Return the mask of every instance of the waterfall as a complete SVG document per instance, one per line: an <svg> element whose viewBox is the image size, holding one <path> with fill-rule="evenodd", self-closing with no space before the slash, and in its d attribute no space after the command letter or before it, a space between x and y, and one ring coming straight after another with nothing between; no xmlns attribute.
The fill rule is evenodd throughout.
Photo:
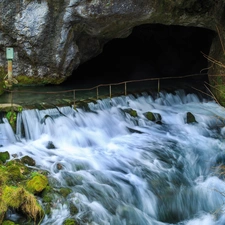
<svg viewBox="0 0 225 225"><path fill-rule="evenodd" d="M155 96L145 93L134 95L122 96L100 100L88 104L88 110L82 108L64 107L42 110L24 110L18 115L16 135L13 133L6 119L0 125L1 142L1 151L7 151L11 154L17 154L19 158L28 155L36 161L36 166L49 172L49 178L57 188L62 187L68 187L73 191L65 198L55 199L56 204L52 206L50 215L46 215L41 224L46 225L61 225L66 218L74 218L82 225L200 225L225 225L224 198L225 183L222 177L217 174L215 168L220 165L225 157L225 130L224 126L225 110L211 99L206 99L194 93L186 93L182 90L177 90L174 94L162 92ZM145 115L149 112L160 116L160 122L148 120ZM188 123L187 118L188 111L194 115L196 122ZM72 214L70 209L71 205L78 209L77 214ZM54 148L48 148L48 143L53 143ZM136 116L131 114L129 110L135 110ZM56 167L60 164L61 168Z"/></svg>

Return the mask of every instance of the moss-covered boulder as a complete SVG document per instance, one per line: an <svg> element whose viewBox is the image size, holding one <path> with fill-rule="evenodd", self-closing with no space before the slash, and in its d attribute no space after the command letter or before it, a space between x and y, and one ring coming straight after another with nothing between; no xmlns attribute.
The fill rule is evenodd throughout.
<svg viewBox="0 0 225 225"><path fill-rule="evenodd" d="M156 119L153 113L152 112L148 112L144 114L147 119L151 121L155 121Z"/></svg>
<svg viewBox="0 0 225 225"><path fill-rule="evenodd" d="M33 221L35 225L40 222L44 215L45 214L43 209L37 200L36 193L37 193L45 188L48 181L46 176L42 174L43 172L36 171L33 169L27 166L19 159L13 159L1 164L0 169L0 224L12 224L12 222L8 220L4 221L7 211L11 209L16 210L17 213L28 221Z"/></svg>
<svg viewBox="0 0 225 225"><path fill-rule="evenodd" d="M27 188L30 192L35 194L39 193L44 190L47 186L48 184L48 180L46 176L42 174L38 173L35 173L31 180L28 181L26 187L27 185Z"/></svg>
<svg viewBox="0 0 225 225"><path fill-rule="evenodd" d="M145 113L144 114L144 115L148 120L161 124L161 120L162 118L160 114L158 113L147 112Z"/></svg>
<svg viewBox="0 0 225 225"><path fill-rule="evenodd" d="M36 163L35 160L28 156L25 156L21 158L21 162L30 166L35 166Z"/></svg>
<svg viewBox="0 0 225 225"><path fill-rule="evenodd" d="M137 117L138 115L136 110L132 109L124 109L123 111L127 113L131 116L133 117Z"/></svg>
<svg viewBox="0 0 225 225"><path fill-rule="evenodd" d="M78 225L78 224L74 219L68 218L70 219L66 219L63 223L63 225Z"/></svg>
<svg viewBox="0 0 225 225"><path fill-rule="evenodd" d="M0 161L4 163L8 160L10 159L10 157L9 152L5 151L6 152L0 152Z"/></svg>
<svg viewBox="0 0 225 225"><path fill-rule="evenodd" d="M2 192L1 199L2 204L0 210L2 212L6 212L7 209L10 208L18 209L19 210L29 218L35 221L39 221L44 215L44 213L41 207L38 203L34 195L33 195L22 187L9 186L5 185L3 188Z"/></svg>
<svg viewBox="0 0 225 225"><path fill-rule="evenodd" d="M21 170L19 166L17 165L11 165L7 167L7 174L9 179L12 179L17 182L17 181L21 181L19 180L23 179L23 175Z"/></svg>

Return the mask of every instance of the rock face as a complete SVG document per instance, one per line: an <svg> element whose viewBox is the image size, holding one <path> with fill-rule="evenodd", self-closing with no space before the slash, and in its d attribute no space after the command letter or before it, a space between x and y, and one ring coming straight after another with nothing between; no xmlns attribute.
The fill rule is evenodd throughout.
<svg viewBox="0 0 225 225"><path fill-rule="evenodd" d="M109 41L116 38L125 38L131 33L133 28L138 25L159 23L160 24L190 26L207 28L218 32L217 28L220 29L221 35L215 38L209 55L219 61L223 60L224 53L221 45L224 41L224 19L225 1L203 0L137 0L9 0L0 0L0 71L7 71L6 47L14 47L13 74L20 84L59 84L72 74L72 71L80 65L101 53L104 45ZM225 69L213 64L213 66L209 71L210 74L221 73ZM215 82L213 76L211 81Z"/></svg>

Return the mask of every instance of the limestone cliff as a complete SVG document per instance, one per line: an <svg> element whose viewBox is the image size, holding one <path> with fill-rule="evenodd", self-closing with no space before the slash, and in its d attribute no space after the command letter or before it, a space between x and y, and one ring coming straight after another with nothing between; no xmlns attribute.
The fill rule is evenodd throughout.
<svg viewBox="0 0 225 225"><path fill-rule="evenodd" d="M159 24L202 27L217 31L220 27L220 36L223 43L224 41L225 1L203 0L138 0L9 0L0 0L0 69L7 72L7 63L5 51L6 47L14 47L13 74L21 84L55 84L60 83L73 73L71 72L84 62L101 53L104 44L113 39L127 37L135 26L146 24L161 23ZM223 61L224 57L224 53L221 47L221 42L219 36L215 38L210 55L218 61ZM219 69L214 66L209 72L212 74L217 73L223 73L223 69Z"/></svg>

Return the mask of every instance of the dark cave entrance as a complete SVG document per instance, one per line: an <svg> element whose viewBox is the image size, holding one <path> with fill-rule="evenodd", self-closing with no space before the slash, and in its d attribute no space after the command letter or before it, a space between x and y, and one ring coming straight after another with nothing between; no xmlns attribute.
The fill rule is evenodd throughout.
<svg viewBox="0 0 225 225"><path fill-rule="evenodd" d="M202 28L178 26L170 25L170 26L158 24L147 24L135 27L128 38L114 39L106 44L105 45L101 54L78 67L73 73L70 79L68 79L68 83L85 84L90 87L91 86L103 83L109 83L149 78L154 77L170 77L187 75L191 74L207 74L207 60L201 53L209 54L212 41L215 35L214 31ZM204 76L199 76L203 79L208 79L206 75Z"/></svg>

